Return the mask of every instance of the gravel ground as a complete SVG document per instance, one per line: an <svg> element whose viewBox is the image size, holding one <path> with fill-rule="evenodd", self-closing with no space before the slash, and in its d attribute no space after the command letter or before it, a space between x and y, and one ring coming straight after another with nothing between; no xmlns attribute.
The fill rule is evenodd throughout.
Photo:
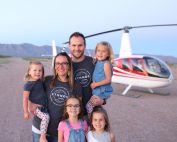
<svg viewBox="0 0 177 142"><path fill-rule="evenodd" d="M173 65L172 69L174 76L174 81L170 86L159 89L156 89L154 94L147 93L145 89L134 88L130 91L129 91L127 96L123 96L117 95L122 92L125 86L118 84L113 84L114 89L114 93L104 106L108 113L110 120L112 130L115 134L118 142L176 142L177 140L177 87L177 65ZM6 64L0 64L0 119L1 117L0 126L0 141L7 142L32 142L31 133L31 121L27 121L23 120L22 97L23 77L27 67L28 62L20 58L11 58L10 63ZM43 62L45 66L46 74L51 74L51 68L49 62Z"/></svg>

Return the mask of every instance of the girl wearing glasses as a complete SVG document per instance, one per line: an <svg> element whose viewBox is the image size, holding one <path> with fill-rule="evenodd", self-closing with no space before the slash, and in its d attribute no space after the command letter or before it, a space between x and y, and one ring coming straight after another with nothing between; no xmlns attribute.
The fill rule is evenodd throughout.
<svg viewBox="0 0 177 142"><path fill-rule="evenodd" d="M83 113L82 108L81 100L79 98L72 96L68 98L65 103L63 117L63 121L60 122L58 126L58 142L85 142L86 139L85 135L88 129L87 122L82 120Z"/></svg>

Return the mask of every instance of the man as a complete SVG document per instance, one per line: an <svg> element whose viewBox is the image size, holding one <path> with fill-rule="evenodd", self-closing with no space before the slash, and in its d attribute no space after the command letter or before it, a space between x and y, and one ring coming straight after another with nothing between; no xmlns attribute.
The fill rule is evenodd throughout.
<svg viewBox="0 0 177 142"><path fill-rule="evenodd" d="M85 107L87 103L90 99L92 95L92 90L90 86L90 85L92 81L92 76L94 69L93 58L85 55L84 54L86 47L86 43L85 38L83 34L78 32L72 33L69 39L69 46L72 60L73 66L74 79L78 81L79 81L82 86L83 93L82 102L83 100L84 115L86 115L87 114L86 107ZM100 98L95 98L95 100L93 100L93 104L97 105L101 105L105 103L105 101Z"/></svg>

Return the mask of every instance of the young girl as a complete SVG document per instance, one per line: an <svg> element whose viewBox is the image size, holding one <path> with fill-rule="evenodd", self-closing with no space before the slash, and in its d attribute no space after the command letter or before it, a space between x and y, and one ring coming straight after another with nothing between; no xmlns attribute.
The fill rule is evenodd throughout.
<svg viewBox="0 0 177 142"><path fill-rule="evenodd" d="M43 87L43 83L42 81L44 74L44 69L43 65L39 62L30 62L29 65L27 72L25 76L25 80L26 82L24 86L23 97L23 103L24 115L24 119L27 120L30 118L30 114L28 110L29 103L28 101L32 102L31 103L37 104L40 106L36 109L35 114L35 115L41 119L40 130L41 134L40 138L40 142L47 142L46 135L46 133L49 121L49 116L47 112L46 99L46 95Z"/></svg>
<svg viewBox="0 0 177 142"><path fill-rule="evenodd" d="M74 96L70 96L66 101L64 110L63 117L64 120L59 123L58 130L58 142L85 142L85 135L88 129L87 122L82 120L82 104L79 98L78 98Z"/></svg>
<svg viewBox="0 0 177 142"><path fill-rule="evenodd" d="M95 51L96 61L96 65L93 74L92 78L93 82L91 85L92 91L93 96L91 98L88 102L86 106L87 111L89 115L92 111L94 107L93 100L98 97L104 100L108 99L112 93L113 89L111 85L111 80L113 72L112 70L113 56L112 49L109 43L107 42L101 42L97 44Z"/></svg>
<svg viewBox="0 0 177 142"><path fill-rule="evenodd" d="M91 123L90 130L87 135L87 141L90 142L115 142L115 135L111 132L110 131L110 126L108 116L106 110L101 107L102 106L98 106L94 108L91 114Z"/></svg>

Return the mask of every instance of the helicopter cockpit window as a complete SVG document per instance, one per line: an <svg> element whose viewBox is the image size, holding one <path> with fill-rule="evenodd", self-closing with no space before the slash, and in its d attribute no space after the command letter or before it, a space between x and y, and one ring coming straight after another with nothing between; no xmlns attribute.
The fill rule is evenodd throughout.
<svg viewBox="0 0 177 142"><path fill-rule="evenodd" d="M147 71L150 76L154 76L162 78L168 78L170 75L170 73L168 69L164 63L159 61L160 60L158 60L154 58L148 57L144 57L146 67Z"/></svg>
<svg viewBox="0 0 177 142"><path fill-rule="evenodd" d="M133 70L139 72L143 72L142 63L141 65L141 60L139 59L132 59L132 64Z"/></svg>
<svg viewBox="0 0 177 142"><path fill-rule="evenodd" d="M129 60L127 59L123 59L122 62L122 69L131 70Z"/></svg>

